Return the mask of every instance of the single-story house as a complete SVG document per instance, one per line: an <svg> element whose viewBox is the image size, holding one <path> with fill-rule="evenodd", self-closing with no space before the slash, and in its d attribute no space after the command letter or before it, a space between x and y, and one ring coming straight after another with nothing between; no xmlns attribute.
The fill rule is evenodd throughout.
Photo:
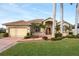
<svg viewBox="0 0 79 59"><path fill-rule="evenodd" d="M27 35L27 33L31 33L31 31L33 35L45 36L43 35L51 36L52 34L52 29L53 31L52 27L53 23L53 18L46 18L48 19L43 20L45 19L38 19L27 21L22 20L13 22L11 22L3 24L4 25L6 26L6 30L9 34L9 36L14 37L23 37ZM39 24L41 24L45 25L45 28L38 27ZM70 25L70 24L66 22L63 23L68 26ZM36 24L36 26L35 27L32 25ZM56 23L58 22L56 21L55 21ZM60 22L59 23L60 25Z"/></svg>

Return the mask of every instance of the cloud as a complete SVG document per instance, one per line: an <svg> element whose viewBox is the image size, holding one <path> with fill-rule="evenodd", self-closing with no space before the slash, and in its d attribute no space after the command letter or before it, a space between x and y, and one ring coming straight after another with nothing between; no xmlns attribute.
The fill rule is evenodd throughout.
<svg viewBox="0 0 79 59"><path fill-rule="evenodd" d="M36 11L44 14L49 15L51 14L51 10L50 12L48 12L44 10L44 11L40 9L36 8L31 8Z"/></svg>
<svg viewBox="0 0 79 59"><path fill-rule="evenodd" d="M6 4L0 4L0 25L3 23L10 21L21 20L25 19L23 20L25 20L37 18L44 18L48 16L49 15L51 15L51 10L50 12L44 11L42 11L46 9L42 8L44 9L40 9L36 8L39 6L35 6L32 4L23 4L25 3L21 4L13 3L10 3ZM40 4L39 3L39 5L40 5Z"/></svg>
<svg viewBox="0 0 79 59"><path fill-rule="evenodd" d="M8 12L10 13L11 12L22 14L28 13L28 11L27 10L23 10L21 7L20 8L18 4L13 4L9 3L11 4L6 4L2 5L2 9L3 9Z"/></svg>

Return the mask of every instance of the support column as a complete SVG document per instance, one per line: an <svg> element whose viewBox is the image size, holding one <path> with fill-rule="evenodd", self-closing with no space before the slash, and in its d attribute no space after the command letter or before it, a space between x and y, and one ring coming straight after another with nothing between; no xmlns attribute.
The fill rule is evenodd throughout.
<svg viewBox="0 0 79 59"><path fill-rule="evenodd" d="M61 21L60 30L63 35L63 3L60 3L60 15L61 13L60 17Z"/></svg>
<svg viewBox="0 0 79 59"><path fill-rule="evenodd" d="M55 28L56 24L55 20L56 22L56 3L53 3L53 18L52 29L52 37L54 37L55 33Z"/></svg>

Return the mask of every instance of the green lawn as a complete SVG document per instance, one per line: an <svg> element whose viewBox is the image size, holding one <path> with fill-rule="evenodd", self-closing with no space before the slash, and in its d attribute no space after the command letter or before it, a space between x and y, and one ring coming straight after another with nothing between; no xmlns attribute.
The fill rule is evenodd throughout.
<svg viewBox="0 0 79 59"><path fill-rule="evenodd" d="M79 56L79 40L73 39L63 39L65 40L53 41L37 41L27 42L19 43L7 50L1 53L0 55L3 55L8 56L6 55L11 56L73 56L71 55L75 56Z"/></svg>
<svg viewBox="0 0 79 59"><path fill-rule="evenodd" d="M2 38L4 34L5 33L0 33L0 38Z"/></svg>

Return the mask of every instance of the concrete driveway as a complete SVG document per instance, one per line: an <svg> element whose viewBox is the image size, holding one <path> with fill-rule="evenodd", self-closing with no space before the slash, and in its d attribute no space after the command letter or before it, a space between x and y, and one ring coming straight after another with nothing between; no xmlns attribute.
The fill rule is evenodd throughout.
<svg viewBox="0 0 79 59"><path fill-rule="evenodd" d="M22 38L13 38L10 37L6 38L0 39L0 53L9 48L13 46L17 43L17 41L24 39Z"/></svg>

